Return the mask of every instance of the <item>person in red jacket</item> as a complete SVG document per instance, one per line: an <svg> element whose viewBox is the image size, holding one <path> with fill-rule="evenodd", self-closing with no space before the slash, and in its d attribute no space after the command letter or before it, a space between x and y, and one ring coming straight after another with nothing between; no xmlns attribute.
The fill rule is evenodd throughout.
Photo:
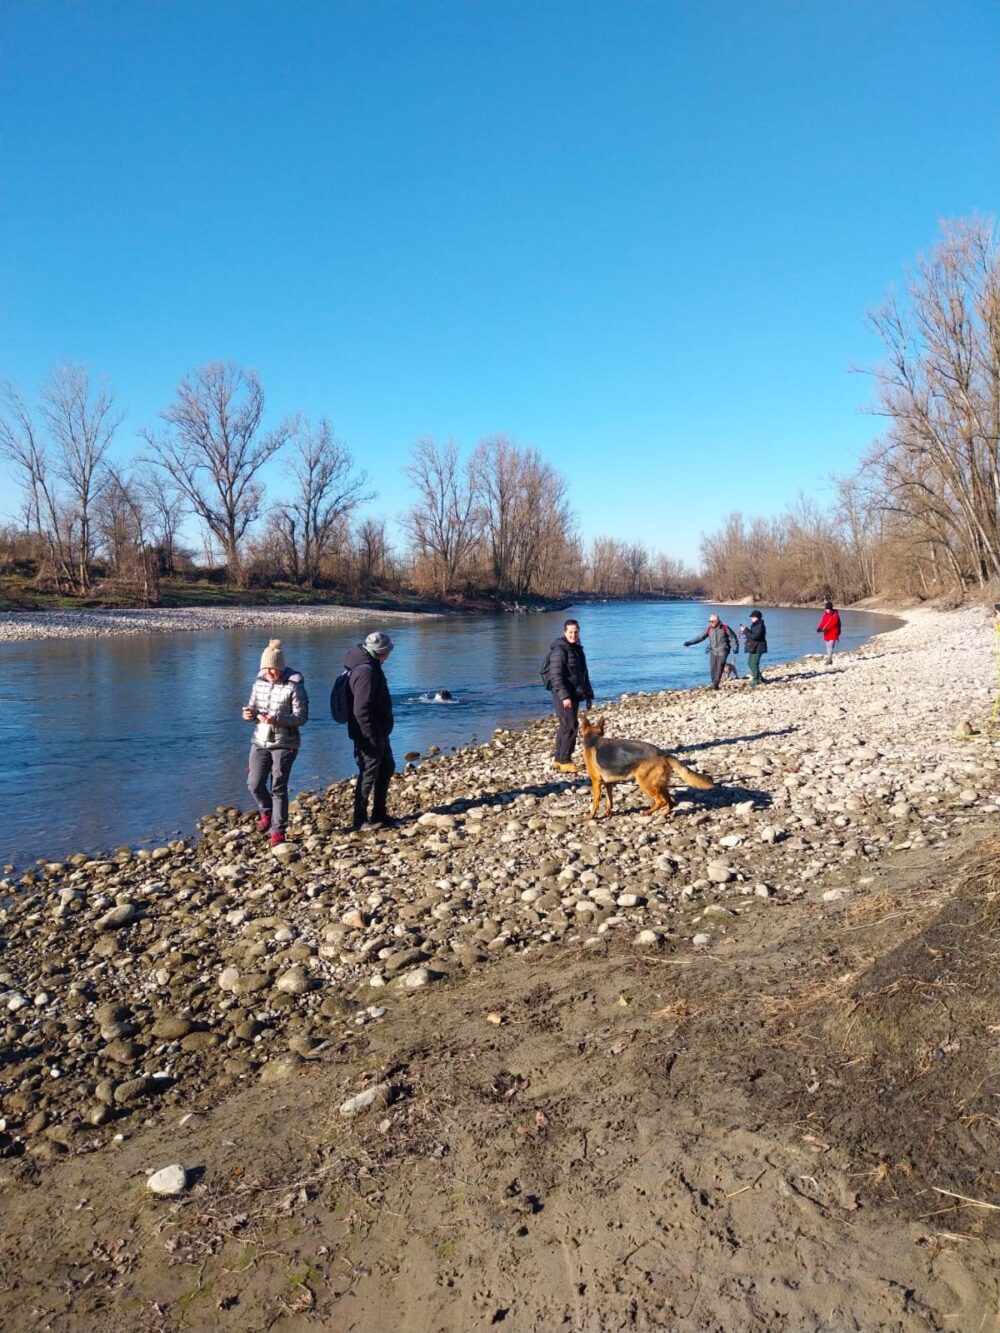
<svg viewBox="0 0 1000 1333"><path fill-rule="evenodd" d="M823 633L827 667L832 666L834 651L841 635L841 622L839 614L834 608L832 602L826 601L824 612L816 631Z"/></svg>

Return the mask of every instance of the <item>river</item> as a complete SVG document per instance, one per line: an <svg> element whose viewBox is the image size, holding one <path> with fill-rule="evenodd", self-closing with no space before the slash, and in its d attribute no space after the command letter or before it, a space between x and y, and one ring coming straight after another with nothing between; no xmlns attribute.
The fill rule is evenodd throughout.
<svg viewBox="0 0 1000 1333"><path fill-rule="evenodd" d="M194 833L196 818L220 805L253 806L244 784L250 729L240 718L268 633L257 629L0 643L0 741L2 745L0 861L24 868L36 858L59 859L75 851L97 854L121 845L139 847ZM539 666L549 644L560 632L565 613L419 619L389 629L396 646L386 668L397 711L393 747L399 765L405 751L456 747L487 739L496 727L515 726L551 712L550 698L540 683ZM588 604L576 610L598 702L640 690L682 689L706 682L709 668L702 644L685 652L682 642L703 630L711 607L689 602ZM284 630L287 662L305 674L312 714L292 776L292 791L321 788L356 771L345 728L331 722L328 701L330 687L349 647L377 624ZM821 651L816 610L766 610L769 652L763 661L765 675L781 663ZM843 611L842 651L900 624L891 617ZM733 629L748 617L748 607L718 607ZM450 702L433 702L433 693L445 687L454 697ZM735 660L741 676L747 673L742 651Z"/></svg>

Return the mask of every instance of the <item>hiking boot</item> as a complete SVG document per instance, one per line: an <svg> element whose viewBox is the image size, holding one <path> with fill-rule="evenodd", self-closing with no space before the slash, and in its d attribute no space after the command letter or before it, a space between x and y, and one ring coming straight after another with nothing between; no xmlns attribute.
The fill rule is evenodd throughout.
<svg viewBox="0 0 1000 1333"><path fill-rule="evenodd" d="M580 771L579 766L571 762L565 762L556 760L554 763L554 768L559 771L566 773L577 773Z"/></svg>
<svg viewBox="0 0 1000 1333"><path fill-rule="evenodd" d="M271 821L271 814L261 813L257 823L257 831L260 833L265 833L270 829Z"/></svg>
<svg viewBox="0 0 1000 1333"><path fill-rule="evenodd" d="M286 839L284 832L280 831L271 832L270 841L271 847L275 847L284 843Z"/></svg>

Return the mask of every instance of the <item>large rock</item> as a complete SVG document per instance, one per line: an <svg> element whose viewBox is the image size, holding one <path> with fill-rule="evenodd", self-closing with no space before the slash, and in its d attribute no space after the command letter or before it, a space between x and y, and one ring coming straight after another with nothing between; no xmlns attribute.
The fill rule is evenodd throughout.
<svg viewBox="0 0 1000 1333"><path fill-rule="evenodd" d="M187 1187L187 1172L181 1164L173 1164L152 1173L147 1179L146 1183L149 1190L153 1193L161 1196L170 1197L182 1194Z"/></svg>
<svg viewBox="0 0 1000 1333"><path fill-rule="evenodd" d="M136 906L132 903L125 903L108 910L95 924L95 929L99 931L106 931L120 928L131 923L137 918L138 912Z"/></svg>

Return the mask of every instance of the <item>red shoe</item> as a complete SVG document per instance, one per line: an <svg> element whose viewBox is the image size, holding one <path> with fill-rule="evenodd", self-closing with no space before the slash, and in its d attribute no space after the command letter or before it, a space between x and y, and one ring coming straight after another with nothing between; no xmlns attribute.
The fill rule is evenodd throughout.
<svg viewBox="0 0 1000 1333"><path fill-rule="evenodd" d="M264 833L270 829L271 821L271 815L262 813L259 817L257 825L257 832Z"/></svg>
<svg viewBox="0 0 1000 1333"><path fill-rule="evenodd" d="M270 845L274 847L284 843L286 840L284 832L276 831L271 834L270 841Z"/></svg>

